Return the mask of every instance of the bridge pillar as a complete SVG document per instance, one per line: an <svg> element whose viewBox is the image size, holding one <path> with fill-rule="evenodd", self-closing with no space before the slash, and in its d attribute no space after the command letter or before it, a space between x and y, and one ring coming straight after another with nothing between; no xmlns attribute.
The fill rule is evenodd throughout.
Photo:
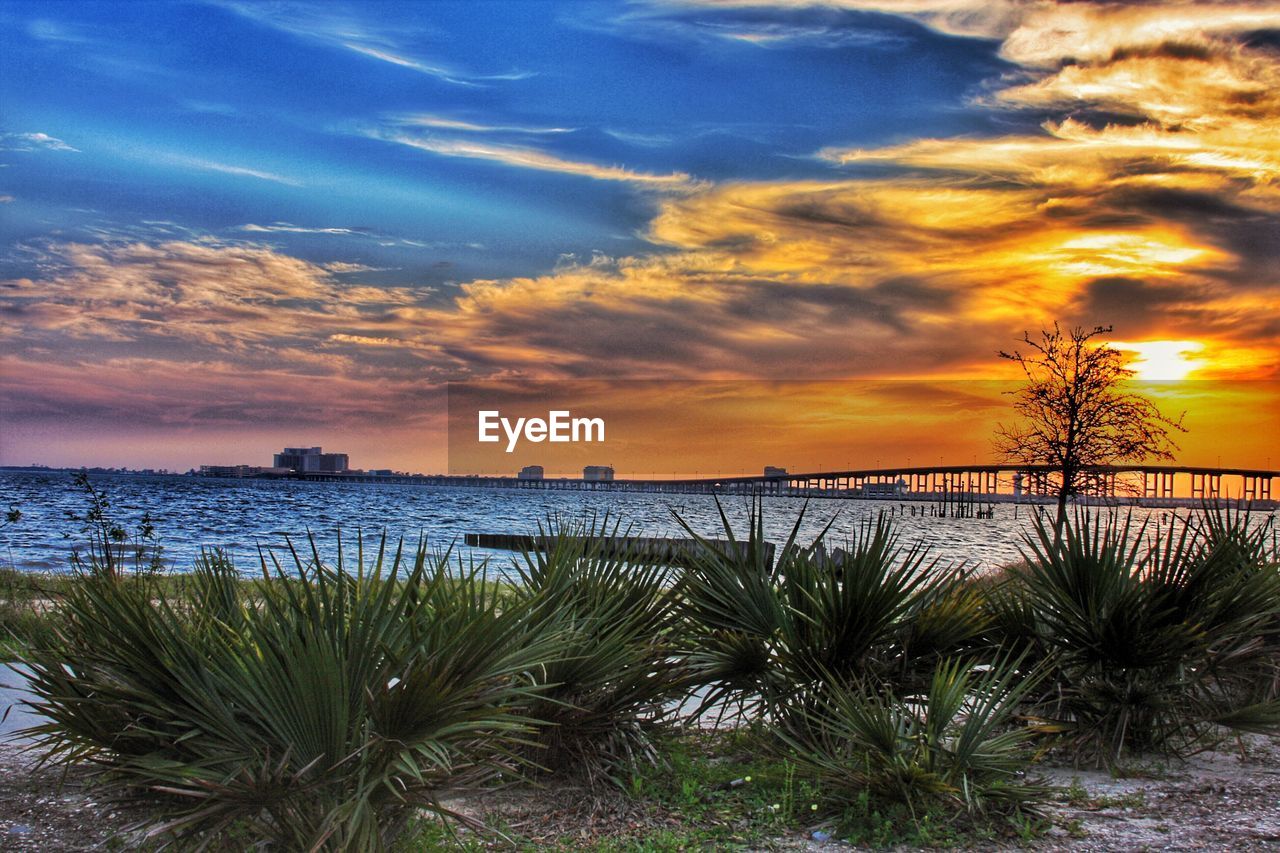
<svg viewBox="0 0 1280 853"><path fill-rule="evenodd" d="M1191 495L1193 499L1207 499L1221 497L1221 474L1192 473Z"/></svg>
<svg viewBox="0 0 1280 853"><path fill-rule="evenodd" d="M1273 478L1263 475L1244 475L1242 497L1246 501L1270 500L1272 493L1271 486Z"/></svg>
<svg viewBox="0 0 1280 853"><path fill-rule="evenodd" d="M1144 484L1143 497L1162 498L1171 498L1173 494L1173 474L1168 472L1143 472Z"/></svg>

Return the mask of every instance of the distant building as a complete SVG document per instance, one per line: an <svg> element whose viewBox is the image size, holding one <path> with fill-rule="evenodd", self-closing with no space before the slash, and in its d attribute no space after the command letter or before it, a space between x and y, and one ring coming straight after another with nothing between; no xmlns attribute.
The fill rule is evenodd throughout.
<svg viewBox="0 0 1280 853"><path fill-rule="evenodd" d="M788 476L788 472L786 468L771 466L765 466L763 470L763 476L766 478L784 478Z"/></svg>
<svg viewBox="0 0 1280 853"><path fill-rule="evenodd" d="M245 465L200 465L199 475L205 477L238 478L252 476L257 473L257 468Z"/></svg>
<svg viewBox="0 0 1280 853"><path fill-rule="evenodd" d="M391 469L369 469L366 473L373 476L392 476L396 473Z"/></svg>
<svg viewBox="0 0 1280 853"><path fill-rule="evenodd" d="M240 478L266 476L280 476L287 475L292 472L288 468L241 465L201 465L198 474L203 477Z"/></svg>
<svg viewBox="0 0 1280 853"><path fill-rule="evenodd" d="M587 481L604 482L610 482L614 480L614 469L610 466L593 466L585 466L583 470L583 480Z"/></svg>
<svg viewBox="0 0 1280 853"><path fill-rule="evenodd" d="M349 456L343 453L323 453L320 446L305 448L284 448L282 452L274 455L274 467L287 469L300 473L343 473L349 471Z"/></svg>
<svg viewBox="0 0 1280 853"><path fill-rule="evenodd" d="M522 480L540 480L544 479L544 467L539 465L530 465L522 468L517 475L517 479Z"/></svg>

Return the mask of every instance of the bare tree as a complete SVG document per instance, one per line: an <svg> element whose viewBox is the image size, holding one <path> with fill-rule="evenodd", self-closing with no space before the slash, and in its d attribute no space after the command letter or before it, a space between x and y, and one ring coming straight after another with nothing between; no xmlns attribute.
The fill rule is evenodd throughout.
<svg viewBox="0 0 1280 853"><path fill-rule="evenodd" d="M1057 490L1057 528L1065 522L1067 499L1085 490L1091 482L1090 466L1159 459L1172 461L1177 446L1170 437L1170 431L1185 432L1182 415L1175 420L1165 416L1149 398L1123 390L1123 383L1135 374L1126 366L1121 353L1101 342L1091 343L1094 337L1111 332L1112 327L1075 328L1065 335L1056 322L1051 330L1042 330L1039 341L1024 333L1027 350L1000 351L998 356L1018 363L1026 378L1026 386L1014 392L1014 410L1022 419L1016 426L998 426L995 439L996 450L1009 460L1030 464L1049 464L1055 469L1052 485Z"/></svg>

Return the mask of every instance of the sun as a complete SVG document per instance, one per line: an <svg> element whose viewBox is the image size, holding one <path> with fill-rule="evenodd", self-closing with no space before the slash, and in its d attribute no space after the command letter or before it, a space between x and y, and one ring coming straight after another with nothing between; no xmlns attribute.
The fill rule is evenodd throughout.
<svg viewBox="0 0 1280 853"><path fill-rule="evenodd" d="M1203 343L1196 341L1161 341L1138 342L1109 342L1110 347L1135 354L1128 366L1135 371L1134 378L1142 380L1181 380L1187 378L1189 374L1207 365L1207 360L1198 356L1205 348Z"/></svg>

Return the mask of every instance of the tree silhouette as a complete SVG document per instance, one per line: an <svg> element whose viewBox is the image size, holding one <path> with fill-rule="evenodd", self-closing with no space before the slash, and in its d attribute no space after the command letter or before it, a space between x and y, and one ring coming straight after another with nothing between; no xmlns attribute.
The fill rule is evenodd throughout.
<svg viewBox="0 0 1280 853"><path fill-rule="evenodd" d="M1112 331L1112 327L1075 328L1065 335L1055 321L1052 330L1042 330L1039 341L1024 333L1027 350L999 351L999 357L1018 363L1026 378L1026 386L1014 392L1014 408L1022 422L1013 426L998 425L995 440L996 450L1007 459L1028 464L1050 464L1055 470L1053 485L1057 493L1057 528L1065 522L1067 499L1085 490L1098 476L1089 466L1159 459L1172 461L1177 446L1170 437L1170 431L1185 432L1182 415L1176 420L1166 417L1149 398L1123 390L1123 383L1134 375L1120 352L1101 342L1090 343L1095 337Z"/></svg>

